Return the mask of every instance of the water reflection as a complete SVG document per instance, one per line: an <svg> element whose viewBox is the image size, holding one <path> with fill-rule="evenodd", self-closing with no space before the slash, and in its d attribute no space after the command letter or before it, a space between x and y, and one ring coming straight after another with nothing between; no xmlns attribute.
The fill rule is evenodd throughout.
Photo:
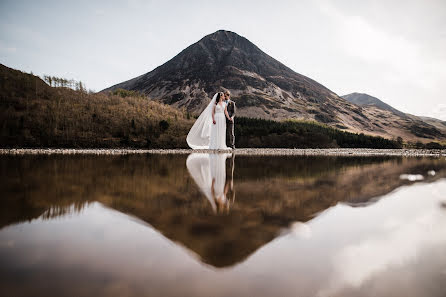
<svg viewBox="0 0 446 297"><path fill-rule="evenodd" d="M165 296L254 296L331 296L404 295L443 296L442 283L446 269L445 247L446 213L444 209L445 193L446 160L430 158L375 158L311 157L254 157L225 154L195 154L188 156L167 155L121 156L4 156L0 158L0 246L0 291L13 295L70 295L139 296L147 294ZM44 288L40 284L46 280L55 280ZM424 177L415 179L401 178L402 175Z"/></svg>
<svg viewBox="0 0 446 297"><path fill-rule="evenodd" d="M203 154L193 153L186 159L186 165L190 174L198 186L209 201L214 212L229 211L230 205L234 203L235 199L235 193L233 180L235 157L235 153L231 154L226 153L220 154ZM229 170L230 174L228 180L226 177L226 160L229 156L230 160L230 166Z"/></svg>

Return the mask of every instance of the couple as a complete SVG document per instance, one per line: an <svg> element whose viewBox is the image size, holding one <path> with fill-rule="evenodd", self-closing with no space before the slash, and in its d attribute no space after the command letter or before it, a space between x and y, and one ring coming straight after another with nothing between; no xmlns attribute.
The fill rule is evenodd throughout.
<svg viewBox="0 0 446 297"><path fill-rule="evenodd" d="M204 111L200 115L192 127L187 136L186 140L189 146L193 149L229 149L226 145L226 131L228 130L230 138L230 145L233 150L235 147L234 122L235 110L236 112L235 103L230 98L230 93L227 89L225 92L219 92L214 95L211 101ZM227 130L227 125L229 126Z"/></svg>
<svg viewBox="0 0 446 297"><path fill-rule="evenodd" d="M234 204L235 200L234 177L235 153L213 153L209 154L193 153L189 155L186 161L186 165L189 172L193 179L210 203L212 208L215 213L225 211L229 211L230 206ZM226 168L226 162L227 158L230 158L230 166L227 179Z"/></svg>

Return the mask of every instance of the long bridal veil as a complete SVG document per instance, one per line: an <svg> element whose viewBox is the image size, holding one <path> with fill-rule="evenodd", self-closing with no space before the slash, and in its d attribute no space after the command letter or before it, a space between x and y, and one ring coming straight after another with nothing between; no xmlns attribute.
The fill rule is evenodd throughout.
<svg viewBox="0 0 446 297"><path fill-rule="evenodd" d="M212 109L215 104L218 92L213 97L211 101L195 122L188 134L186 140L188 145L193 149L208 149L210 141L210 133L212 122Z"/></svg>

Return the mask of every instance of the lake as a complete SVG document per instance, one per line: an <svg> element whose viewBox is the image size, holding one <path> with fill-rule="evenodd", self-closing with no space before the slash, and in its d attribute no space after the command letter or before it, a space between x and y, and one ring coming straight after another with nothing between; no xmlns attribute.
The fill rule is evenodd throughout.
<svg viewBox="0 0 446 297"><path fill-rule="evenodd" d="M137 155L46 155L0 156L1 183L0 232L0 288L2 296L424 296L446 296L446 159L425 157L240 156L229 154L206 154L174 155L141 154Z"/></svg>

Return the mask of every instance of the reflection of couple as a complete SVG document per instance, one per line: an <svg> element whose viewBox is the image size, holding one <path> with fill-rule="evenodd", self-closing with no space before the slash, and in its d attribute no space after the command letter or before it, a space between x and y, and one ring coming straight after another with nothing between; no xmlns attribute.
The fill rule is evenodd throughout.
<svg viewBox="0 0 446 297"><path fill-rule="evenodd" d="M186 165L191 176L209 201L214 212L218 212L224 210L229 210L230 204L234 203L235 197L235 193L233 183L233 178L235 154L224 153L226 154L192 154L187 158ZM226 180L226 159L231 156L230 177Z"/></svg>
<svg viewBox="0 0 446 297"><path fill-rule="evenodd" d="M229 134L231 148L235 149L234 123L235 110L235 103L230 98L230 92L228 91L216 93L206 108L200 115L192 127L187 136L186 140L189 146L194 149L229 149L226 145L226 134Z"/></svg>

